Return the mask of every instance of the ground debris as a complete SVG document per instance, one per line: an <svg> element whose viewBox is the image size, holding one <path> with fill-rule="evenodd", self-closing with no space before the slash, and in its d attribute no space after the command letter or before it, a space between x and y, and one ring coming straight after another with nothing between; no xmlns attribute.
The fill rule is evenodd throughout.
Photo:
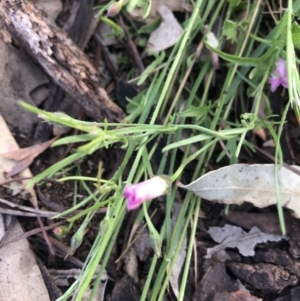
<svg viewBox="0 0 300 301"><path fill-rule="evenodd" d="M221 243L214 247L207 250L206 258L211 258L212 254L226 248L238 248L239 252L244 256L253 256L255 253L254 249L256 244L263 243L269 241L279 241L287 238L281 235L267 234L260 231L257 227L253 227L247 234L242 228L226 224L224 227L210 227L208 232L215 241Z"/></svg>
<svg viewBox="0 0 300 301"><path fill-rule="evenodd" d="M194 296L194 300L208 301L212 299L215 294L219 292L234 292L238 290L239 286L237 282L231 279L227 273L226 274L225 263L217 262L210 266L200 281L198 285Z"/></svg>
<svg viewBox="0 0 300 301"><path fill-rule="evenodd" d="M273 234L282 234L278 220L278 215L276 212L252 213L236 211L232 211L227 214L222 216L231 223L241 227L249 230L255 226L263 232ZM291 230L292 222L293 219L290 212L284 212L286 231L289 234Z"/></svg>
<svg viewBox="0 0 300 301"><path fill-rule="evenodd" d="M296 276L292 275L286 270L278 266L271 264L265 263L251 264L253 265L248 264L231 262L232 263L227 263L227 267L229 267L230 271L239 279L244 282L250 285L255 289L259 290L265 294L281 292L285 287L289 286L293 286L297 284L298 280Z"/></svg>
<svg viewBox="0 0 300 301"><path fill-rule="evenodd" d="M293 257L295 258L299 258L300 256L300 226L298 220L297 221L292 230L290 235L290 239L289 242L290 246L289 250Z"/></svg>
<svg viewBox="0 0 300 301"><path fill-rule="evenodd" d="M151 52L159 52L168 48L176 44L176 43L180 38L183 32L182 28L174 16L171 10L164 6L159 7L159 12L162 16L163 20L159 27L154 31L151 34L146 48L148 53L151 54Z"/></svg>
<svg viewBox="0 0 300 301"><path fill-rule="evenodd" d="M111 301L139 301L140 299L140 293L139 293L137 288L134 283L133 279L129 276L125 275L115 286L109 299Z"/></svg>
<svg viewBox="0 0 300 301"><path fill-rule="evenodd" d="M105 117L112 121L121 121L125 116L122 110L115 104L111 101L106 92L101 86L101 82L97 72L89 60L81 50L74 43L63 30L48 23L42 14L34 7L30 3L19 0L2 2L1 8L6 17L4 22L7 29L13 38L17 40L27 51L35 59L60 87L84 108L87 114L96 120L103 120Z"/></svg>
<svg viewBox="0 0 300 301"><path fill-rule="evenodd" d="M213 298L212 301L259 301L263 300L263 299L252 296L250 293L239 290L239 291L228 293L230 292L226 292L216 293Z"/></svg>

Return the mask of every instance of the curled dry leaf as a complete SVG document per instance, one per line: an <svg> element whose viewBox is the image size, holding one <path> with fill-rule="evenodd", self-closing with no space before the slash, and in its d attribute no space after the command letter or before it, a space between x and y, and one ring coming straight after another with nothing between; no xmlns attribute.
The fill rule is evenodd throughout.
<svg viewBox="0 0 300 301"><path fill-rule="evenodd" d="M170 276L170 284L172 288L174 295L178 298L180 290L179 284L180 282L180 276L182 272L182 268L184 264L186 258L187 240L186 233L182 243L174 265ZM175 202L174 201L173 207L172 218L171 222L172 228L172 232L173 232L179 216L181 208L182 208L182 204Z"/></svg>
<svg viewBox="0 0 300 301"><path fill-rule="evenodd" d="M18 174L30 166L33 161L35 157L36 156L30 155L32 156L26 157L22 160L17 162L17 163L6 175L7 179L8 178L12 177Z"/></svg>
<svg viewBox="0 0 300 301"><path fill-rule="evenodd" d="M214 240L220 244L212 248L208 248L206 258L211 258L212 254L226 248L237 248L242 256L254 256L255 252L254 249L257 243L263 243L269 241L279 241L282 239L286 239L286 237L279 235L264 233L260 231L257 227L253 227L247 234L242 228L230 225L226 225L223 227L210 227L208 232Z"/></svg>
<svg viewBox="0 0 300 301"><path fill-rule="evenodd" d="M159 52L168 48L176 44L180 38L183 32L182 28L174 16L171 10L166 6L162 5L158 10L163 20L158 28L154 31L151 34L146 48L148 53L152 53L150 51Z"/></svg>
<svg viewBox="0 0 300 301"><path fill-rule="evenodd" d="M2 158L11 159L17 161L18 163L8 172L7 177L11 177L21 172L27 168L33 162L34 158L40 154L48 148L57 138L58 137L56 137L52 139L43 143L36 144L30 147L25 148L21 149L16 149L16 150L1 154L0 155Z"/></svg>
<svg viewBox="0 0 300 301"><path fill-rule="evenodd" d="M267 139L267 135L265 129L261 128L256 128L258 129L253 130L254 134L259 137L259 138L265 142Z"/></svg>
<svg viewBox="0 0 300 301"><path fill-rule="evenodd" d="M177 184L181 187L193 192L197 195L208 200L226 204L240 204L244 202L250 202L255 206L260 208L276 204L275 174L275 168L278 168L278 179L282 206L291 209L295 214L297 218L300 218L300 204L299 200L300 186L300 176L291 170L285 167L277 167L273 164L256 164L252 165L242 164L234 164L208 173L188 185ZM292 168L299 171L300 167L296 166L292 166Z"/></svg>
<svg viewBox="0 0 300 301"><path fill-rule="evenodd" d="M52 139L43 143L39 143L32 146L26 148L18 149L8 152L1 154L0 155L2 157L8 159L12 159L16 161L20 161L26 158L34 155L36 156L43 152L46 149L58 138L56 137Z"/></svg>
<svg viewBox="0 0 300 301"><path fill-rule="evenodd" d="M0 300L41 300L50 301L47 290L31 249L27 241L20 239L24 234L22 229L17 220L12 218L9 214L0 214L0 239L1 243L0 254L0 282L6 284L1 286L0 295ZM30 194L30 201L35 208L38 209L37 198L33 188L24 188L28 180L22 180L15 182L5 183L4 173L10 170L13 166L14 162L10 160L0 157L0 181L2 185L14 191L14 195L23 191L26 195ZM7 125L0 114L0 142L0 153L8 152L9 150L18 148L18 145L14 139ZM33 177L28 168L19 175L24 178ZM13 243L4 245L5 243L13 241Z"/></svg>

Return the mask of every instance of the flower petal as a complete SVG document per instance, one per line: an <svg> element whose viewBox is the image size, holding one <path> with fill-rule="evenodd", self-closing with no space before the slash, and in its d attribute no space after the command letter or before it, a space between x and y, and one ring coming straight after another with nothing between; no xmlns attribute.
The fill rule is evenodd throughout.
<svg viewBox="0 0 300 301"><path fill-rule="evenodd" d="M123 194L124 197L127 198L127 210L132 210L138 207L143 201L143 199L138 198L136 194L136 188L134 185L130 185L130 186L125 187Z"/></svg>
<svg viewBox="0 0 300 301"><path fill-rule="evenodd" d="M278 74L281 78L283 78L287 76L286 65L286 61L282 59L278 59L276 63L276 67L275 71L277 75Z"/></svg>
<svg viewBox="0 0 300 301"><path fill-rule="evenodd" d="M276 67L274 71L269 79L269 82L271 86L271 91L273 92L281 85L286 88L288 88L288 81L287 74L286 61L280 58L276 62Z"/></svg>
<svg viewBox="0 0 300 301"><path fill-rule="evenodd" d="M169 177L163 176L157 176L150 179L146 181L133 185L126 186L124 190L123 195L127 200L127 210L132 210L140 206L143 202L160 196L166 193L167 189L169 185Z"/></svg>
<svg viewBox="0 0 300 301"><path fill-rule="evenodd" d="M269 80L270 86L271 84L270 90L271 88L271 92L275 92L278 87L279 87L281 83L281 79L276 76L272 75L272 76Z"/></svg>
<svg viewBox="0 0 300 301"><path fill-rule="evenodd" d="M285 78L284 76L281 80L281 84L284 88L288 88L288 82L287 75Z"/></svg>

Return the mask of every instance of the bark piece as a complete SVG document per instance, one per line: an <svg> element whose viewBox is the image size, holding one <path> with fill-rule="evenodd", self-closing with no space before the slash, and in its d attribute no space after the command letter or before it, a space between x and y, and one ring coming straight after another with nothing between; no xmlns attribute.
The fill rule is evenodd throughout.
<svg viewBox="0 0 300 301"><path fill-rule="evenodd" d="M122 279L118 281L114 287L114 288L111 295L111 301L136 301L140 300L140 293L135 285L133 280L130 276L126 275L122 278Z"/></svg>
<svg viewBox="0 0 300 301"><path fill-rule="evenodd" d="M298 280L296 276L291 274L280 266L276 266L272 264L260 263L251 265L247 264L239 263L228 263L227 265L230 269L233 274L242 281L249 283L253 287L261 291L266 294L273 293L281 292L285 287L290 286L294 286L297 284Z"/></svg>
<svg viewBox="0 0 300 301"><path fill-rule="evenodd" d="M300 263L299 261L294 259L286 250L282 250L278 248L273 247L268 249L263 248L256 250L255 256L253 257L253 261L256 263L262 262L266 263L270 263L275 265L285 267L283 268L287 270L291 273L296 275L300 274Z"/></svg>
<svg viewBox="0 0 300 301"><path fill-rule="evenodd" d="M289 242L290 246L289 250L293 257L295 258L299 258L300 256L300 225L299 221L295 221L293 225L292 230L290 234L290 238Z"/></svg>
<svg viewBox="0 0 300 301"><path fill-rule="evenodd" d="M239 288L238 284L230 278L225 269L225 264L220 262L216 262L210 267L208 269L198 285L193 299L194 300L208 301L212 299L215 294L219 292L233 292L238 290Z"/></svg>
<svg viewBox="0 0 300 301"><path fill-rule="evenodd" d="M3 12L5 16L5 25L12 37L18 41L22 47L26 49L60 87L83 107L88 115L96 120L102 120L107 117L110 121L121 121L125 116L124 112L115 104L109 98L105 90L101 87L100 79L96 70L84 54L65 33L64 31L48 23L40 12L29 3L19 0L5 0L0 4L0 8Z"/></svg>

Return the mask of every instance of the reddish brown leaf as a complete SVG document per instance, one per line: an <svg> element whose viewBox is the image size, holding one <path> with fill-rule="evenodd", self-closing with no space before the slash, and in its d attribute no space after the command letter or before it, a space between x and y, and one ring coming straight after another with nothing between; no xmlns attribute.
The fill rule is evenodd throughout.
<svg viewBox="0 0 300 301"><path fill-rule="evenodd" d="M35 157L36 156L28 156L30 157L26 157L22 160L17 162L17 164L12 168L10 172L7 173L6 177L8 178L13 176L21 172L31 165Z"/></svg>
<svg viewBox="0 0 300 301"><path fill-rule="evenodd" d="M32 146L26 148L18 149L14 151L11 151L6 153L0 154L1 157L9 159L12 159L16 161L20 161L25 159L25 158L33 156L34 159L37 156L50 146L57 138L58 137L54 137L54 138L50 140L43 143L36 144Z"/></svg>

